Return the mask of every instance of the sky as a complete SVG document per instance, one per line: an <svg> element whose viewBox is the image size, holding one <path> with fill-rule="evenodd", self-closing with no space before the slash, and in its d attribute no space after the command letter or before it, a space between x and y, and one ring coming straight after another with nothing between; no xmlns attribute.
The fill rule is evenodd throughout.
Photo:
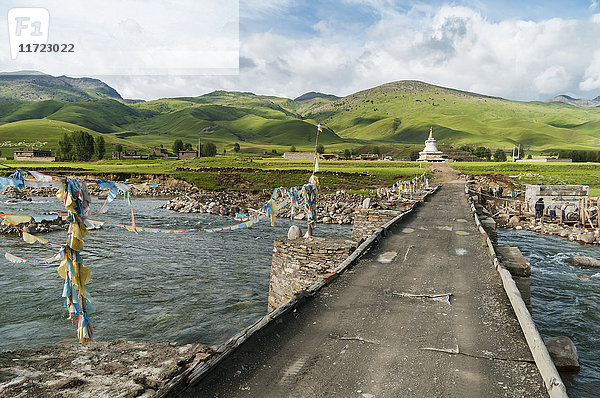
<svg viewBox="0 0 600 398"><path fill-rule="evenodd" d="M99 76L127 98L153 99L163 97L196 96L220 89L242 91L293 98L312 90L342 96L388 82L407 79L418 80L437 85L517 100L543 100L561 94L590 99L600 95L600 5L598 0L542 0L527 1L505 0L410 1L371 0L239 0L239 74L230 75L170 76Z"/></svg>

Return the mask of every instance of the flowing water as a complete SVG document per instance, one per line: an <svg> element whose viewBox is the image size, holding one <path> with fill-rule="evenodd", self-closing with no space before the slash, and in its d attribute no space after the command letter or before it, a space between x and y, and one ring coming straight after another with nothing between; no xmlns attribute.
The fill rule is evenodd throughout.
<svg viewBox="0 0 600 398"><path fill-rule="evenodd" d="M93 231L86 239L82 253L83 263L92 269L92 278L86 288L98 310L91 315L96 340L117 339L219 344L266 314L273 238L286 236L291 221L278 218L273 228L266 219L248 229L210 233L133 233L121 228L111 227ZM0 350L27 348L76 340L76 331L68 319L61 296L63 282L56 270L58 263L45 264L35 263L14 264L0 256L0 292L2 299L0 310ZM166 228L202 228L229 225L236 223L221 217L204 214L182 214L159 208L164 201L149 199L133 199L137 226ZM49 211L63 212L62 204L54 198L34 198L32 202L10 201L0 195L0 211L7 213L39 214ZM47 257L58 251L47 245L27 244L18 236L0 236L0 247L20 257ZM112 202L109 212L95 217L107 221L129 223L129 208L123 198ZM319 224L314 235L350 237L352 227ZM64 231L43 235L47 239L63 243L65 237ZM307 225L297 222L303 231Z"/></svg>
<svg viewBox="0 0 600 398"><path fill-rule="evenodd" d="M600 269L573 267L564 262L566 258L577 255L600 259L600 246L585 246L562 238L525 231L501 230L498 235L499 244L507 246L517 246L530 262L532 271L531 282L531 297L534 320L543 338L564 335L570 337L576 345L580 357L581 369L578 373L561 373L570 397L600 397ZM589 279L582 279L578 276L589 277Z"/></svg>

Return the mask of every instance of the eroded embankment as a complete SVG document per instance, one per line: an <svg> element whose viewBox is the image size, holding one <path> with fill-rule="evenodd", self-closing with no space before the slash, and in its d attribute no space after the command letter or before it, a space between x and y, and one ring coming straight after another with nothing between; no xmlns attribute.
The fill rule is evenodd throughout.
<svg viewBox="0 0 600 398"><path fill-rule="evenodd" d="M190 344L181 346L171 343L135 342L115 341L113 342L92 342L85 344L72 343L40 348L5 352L0 353L0 396L5 397L33 398L52 397L115 397L154 396L168 381L199 361L205 359L212 352L211 348L196 344Z"/></svg>

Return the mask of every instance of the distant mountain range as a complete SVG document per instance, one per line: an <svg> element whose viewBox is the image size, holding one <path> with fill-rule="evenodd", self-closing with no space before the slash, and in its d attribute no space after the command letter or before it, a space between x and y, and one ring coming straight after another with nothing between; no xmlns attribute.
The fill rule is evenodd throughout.
<svg viewBox="0 0 600 398"><path fill-rule="evenodd" d="M544 102L551 103L566 104L566 105L582 107L600 107L600 96L597 97L591 100L581 99L574 98L567 95L560 95L547 100Z"/></svg>
<svg viewBox="0 0 600 398"><path fill-rule="evenodd" d="M6 72L0 73L0 101L13 101L17 100L32 101L57 100L68 101L80 101L92 99L110 98L119 100L123 99L117 91L100 80L89 78L73 78L65 76L60 76L56 77L36 71L18 71L16 72Z"/></svg>
<svg viewBox="0 0 600 398"><path fill-rule="evenodd" d="M45 148L57 149L58 140L65 132L80 129L88 131L93 135L103 134L109 147L120 144L125 147L141 149L159 145L170 147L176 138L196 146L198 141L213 142L222 150L231 151L238 142L244 151L257 152L276 150L281 153L294 146L299 150L314 150L317 123L325 126L318 140L330 151L342 151L348 148L380 146L389 149L408 151L422 148L431 126L439 145L443 147L468 145L510 149L515 143L534 150L580 149L597 150L600 140L600 110L597 106L568 104L564 101L582 101L560 95L561 101L535 102L520 102L437 86L418 81L406 80L388 83L342 97L312 91L293 99L243 92L217 91L197 97L166 98L142 102L124 100L114 89L97 79L56 77L40 74L20 75L0 73L0 132L1 141L17 142L30 141L46 142Z"/></svg>

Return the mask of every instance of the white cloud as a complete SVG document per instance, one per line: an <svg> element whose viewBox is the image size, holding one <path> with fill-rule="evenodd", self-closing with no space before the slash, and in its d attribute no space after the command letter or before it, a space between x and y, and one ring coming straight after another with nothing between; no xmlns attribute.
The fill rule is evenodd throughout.
<svg viewBox="0 0 600 398"><path fill-rule="evenodd" d="M584 91L588 91L600 89L600 50L597 50L595 53L592 61L585 71L584 80L579 84L579 88Z"/></svg>
<svg viewBox="0 0 600 398"><path fill-rule="evenodd" d="M273 33L252 35L242 43L241 52L257 66L242 71L237 82L241 87L261 93L294 96L310 90L326 91L342 95L390 81L405 79L417 79L446 86L516 99L543 99L548 95L558 94L562 91L577 92L593 85L594 73L592 58L600 32L600 26L589 21L571 20L557 18L537 22L514 19L497 22L490 21L469 7L443 6L433 13L412 10L407 13L389 12L360 36L337 37L332 32L333 21L325 20L317 24L318 34L314 38L294 41ZM587 83L580 85L584 75Z"/></svg>
<svg viewBox="0 0 600 398"><path fill-rule="evenodd" d="M540 93L547 94L554 93L565 89L569 86L570 76L563 66L552 65L543 72L534 78L534 82L535 86Z"/></svg>
<svg viewBox="0 0 600 398"><path fill-rule="evenodd" d="M598 9L599 1L597 0L591 0L591 3L589 7L590 10L595 10L597 7Z"/></svg>

